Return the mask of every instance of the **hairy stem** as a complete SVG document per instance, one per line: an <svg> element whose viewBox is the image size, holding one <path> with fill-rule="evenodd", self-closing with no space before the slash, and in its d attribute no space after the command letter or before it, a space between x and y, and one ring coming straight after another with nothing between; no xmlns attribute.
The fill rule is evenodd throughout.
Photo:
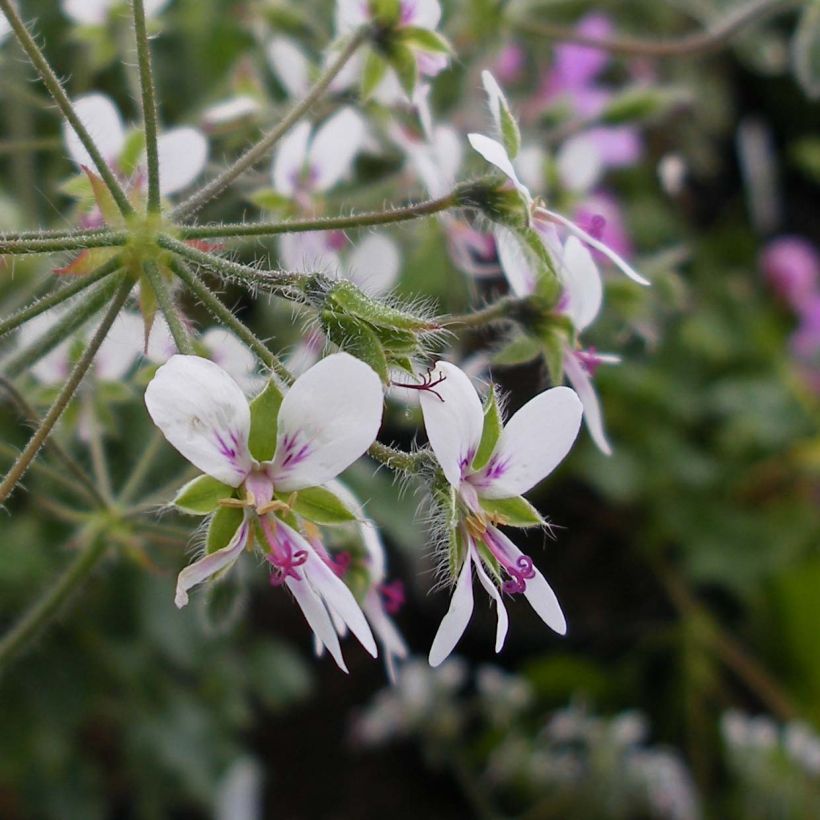
<svg viewBox="0 0 820 820"><path fill-rule="evenodd" d="M209 224L200 226L185 226L180 229L179 234L183 239L192 239L254 237L312 231L341 230L352 228L383 225L416 219L452 208L456 205L456 195L450 194L443 197L383 211L342 216L274 222Z"/></svg>
<svg viewBox="0 0 820 820"><path fill-rule="evenodd" d="M158 150L156 98L143 0L132 0L133 17L135 29L142 105L142 110L145 133L147 166L148 172L148 213L159 213L161 192L160 187Z"/></svg>
<svg viewBox="0 0 820 820"><path fill-rule="evenodd" d="M337 75L370 34L369 27L364 27L351 37L338 55L317 80L305 97L294 106L272 130L265 135L219 175L189 197L172 211L171 217L175 220L189 217L230 186L233 181L263 158L286 133L303 117L326 90Z"/></svg>
<svg viewBox="0 0 820 820"><path fill-rule="evenodd" d="M40 423L26 446L0 484L0 504L6 500L25 473L39 450L47 440L56 423L68 405L93 361L95 356L129 294L133 284L129 277L125 276L120 281L119 287L104 317L54 402Z"/></svg>
<svg viewBox="0 0 820 820"><path fill-rule="evenodd" d="M422 450L413 453L409 453L376 441L369 448L367 452L374 460L394 471L409 473L417 472L419 468L429 457L429 453Z"/></svg>
<svg viewBox="0 0 820 820"><path fill-rule="evenodd" d="M132 214L133 209L122 188L91 137L88 131L78 116L60 81L22 20L12 0L0 0L0 8L6 17L19 42L60 110L74 130L93 161L104 183L109 190L121 213L125 215Z"/></svg>
<svg viewBox="0 0 820 820"><path fill-rule="evenodd" d="M145 273L155 294L162 313L166 320L171 334L178 351L183 354L191 355L195 352L193 343L189 334L161 272L155 262L149 260L142 266Z"/></svg>
<svg viewBox="0 0 820 820"><path fill-rule="evenodd" d="M61 237L14 239L0 238L0 255L23 255L83 250L88 249L114 247L125 245L128 240L128 234L124 232L110 232L93 232L70 234Z"/></svg>
<svg viewBox="0 0 820 820"><path fill-rule="evenodd" d="M514 318L517 313L526 308L530 302L530 298L522 298L507 296L483 308L468 313L445 316L434 320L444 328L474 328L486 326L496 321Z"/></svg>
<svg viewBox="0 0 820 820"><path fill-rule="evenodd" d="M586 35L576 29L546 22L535 22L529 19L516 19L512 21L513 27L525 33L562 41L571 42L616 54L657 58L694 56L718 50L739 31L769 16L798 5L798 0L754 0L728 13L710 28L685 35L677 39L645 39L623 36L601 37Z"/></svg>

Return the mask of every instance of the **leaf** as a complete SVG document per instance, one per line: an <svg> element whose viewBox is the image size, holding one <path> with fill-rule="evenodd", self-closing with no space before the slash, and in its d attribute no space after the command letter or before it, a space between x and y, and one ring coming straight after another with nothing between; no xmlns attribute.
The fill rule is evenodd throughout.
<svg viewBox="0 0 820 820"><path fill-rule="evenodd" d="M538 341L529 336L522 334L514 338L507 343L493 356L492 361L493 365L508 366L512 366L526 363L531 361L541 354L542 348Z"/></svg>
<svg viewBox="0 0 820 820"><path fill-rule="evenodd" d="M223 483L208 475L201 475L184 485L179 491L173 501L173 505L183 512L195 515L203 515L213 512L217 507L220 500L232 497L235 489Z"/></svg>
<svg viewBox="0 0 820 820"><path fill-rule="evenodd" d="M807 96L814 100L820 98L820 0L814 0L807 4L801 16L791 43L791 57L792 69L797 79Z"/></svg>
<svg viewBox="0 0 820 820"><path fill-rule="evenodd" d="M375 51L371 49L367 55L362 73L360 89L360 94L363 101L367 101L377 88L384 78L388 69L388 65L384 58Z"/></svg>
<svg viewBox="0 0 820 820"><path fill-rule="evenodd" d="M546 522L536 508L524 498L520 496L506 499L494 499L478 498L482 508L493 517L501 525L520 527L544 526Z"/></svg>
<svg viewBox="0 0 820 820"><path fill-rule="evenodd" d="M320 525L332 525L352 522L357 520L356 515L332 492L322 487L313 487L298 492L293 508L294 512L306 519ZM280 500L287 500L287 494L277 495Z"/></svg>
<svg viewBox="0 0 820 820"><path fill-rule="evenodd" d="M278 414L283 397L280 390L273 380L269 380L267 386L250 402L251 424L249 436L249 449L254 458L260 461L268 461L272 459L275 453L277 440Z"/></svg>
<svg viewBox="0 0 820 820"><path fill-rule="evenodd" d="M244 513L241 509L234 507L222 507L217 509L210 521L206 542L206 552L209 554L226 547L242 523Z"/></svg>
<svg viewBox="0 0 820 820"><path fill-rule="evenodd" d="M484 406L484 421L481 439L472 463L472 469L479 470L485 466L489 461L495 448L503 428L503 423L497 397L495 386L492 386Z"/></svg>

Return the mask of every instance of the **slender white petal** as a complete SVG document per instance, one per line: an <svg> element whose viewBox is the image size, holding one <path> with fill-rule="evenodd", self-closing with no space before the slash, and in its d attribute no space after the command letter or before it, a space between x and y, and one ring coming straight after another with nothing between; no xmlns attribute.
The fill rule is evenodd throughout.
<svg viewBox="0 0 820 820"><path fill-rule="evenodd" d="M202 121L206 127L212 128L237 122L255 114L260 110L260 104L258 100L248 95L239 95L224 100L209 107L203 112Z"/></svg>
<svg viewBox="0 0 820 820"><path fill-rule="evenodd" d="M246 545L249 532L249 521L245 518L226 547L204 556L182 570L178 576L175 597L175 603L178 608L184 607L189 601L188 592L191 588L231 566L240 556Z"/></svg>
<svg viewBox="0 0 820 820"><path fill-rule="evenodd" d="M576 236L570 236L565 243L558 272L563 282L568 300L567 311L577 331L581 332L593 322L599 312L603 298L603 288L600 274L591 253Z"/></svg>
<svg viewBox="0 0 820 820"><path fill-rule="evenodd" d="M320 485L334 478L362 455L375 439L381 423L383 404L383 394L380 378L368 365L346 353L337 353L323 359L298 378L285 396L278 417L276 454L269 471L279 491L289 491Z"/></svg>
<svg viewBox="0 0 820 820"><path fill-rule="evenodd" d="M175 354L177 349L166 320L159 312L154 318L148 338L148 344L144 351L146 358L153 363L162 364Z"/></svg>
<svg viewBox="0 0 820 820"><path fill-rule="evenodd" d="M519 297L525 297L534 293L537 279L536 261L533 254L526 248L516 234L507 228L496 224L493 229L497 252L501 266L510 287L514 294Z"/></svg>
<svg viewBox="0 0 820 820"><path fill-rule="evenodd" d="M195 128L189 127L173 128L158 137L158 153L161 191L163 195L172 195L186 188L193 183L205 168L208 154L208 143L203 134Z"/></svg>
<svg viewBox="0 0 820 820"><path fill-rule="evenodd" d="M487 161L495 166L507 176L521 195L528 208L532 202L532 197L528 189L519 179L505 148L498 142L482 134L472 133L467 135L471 146Z"/></svg>
<svg viewBox="0 0 820 820"><path fill-rule="evenodd" d="M312 587L307 580L288 578L285 583L294 596L316 638L327 648L339 667L343 672L348 672L341 651L338 636L325 606L318 594Z"/></svg>
<svg viewBox="0 0 820 820"><path fill-rule="evenodd" d="M501 595L498 589L489 577L482 565L480 557L477 557L475 561L475 567L480 583L495 602L497 618L497 625L495 645L495 653L500 652L503 647L506 637L508 629L509 621L508 615Z"/></svg>
<svg viewBox="0 0 820 820"><path fill-rule="evenodd" d="M263 379L257 372L257 360L245 344L232 332L220 327L214 327L205 332L200 340L206 350L210 353L211 359L226 371L236 381L246 394L251 394L262 385Z"/></svg>
<svg viewBox="0 0 820 820"><path fill-rule="evenodd" d="M431 391L420 391L420 402L429 441L447 479L455 487L459 486L462 476L471 464L480 443L483 427L483 412L480 399L468 376L455 365L440 361L430 375L433 382L444 379L434 387L435 394Z"/></svg>
<svg viewBox="0 0 820 820"><path fill-rule="evenodd" d="M596 140L582 133L564 142L555 158L559 177L565 188L576 193L585 193L595 186L600 179L604 169L603 159Z"/></svg>
<svg viewBox="0 0 820 820"><path fill-rule="evenodd" d="M600 403L591 379L582 364L578 360L574 352L568 350L564 357L564 369L568 380L577 393L582 404L584 421L589 432L597 447L606 455L611 455L612 451L604 430L603 419Z"/></svg>
<svg viewBox="0 0 820 820"><path fill-rule="evenodd" d="M119 111L109 97L98 93L93 93L73 100L73 105L77 115L96 145L107 164L112 165L117 161L125 143L125 131ZM96 166L74 130L68 123L64 123L63 128L64 141L70 157L79 166L85 166L96 172Z"/></svg>
<svg viewBox="0 0 820 820"><path fill-rule="evenodd" d="M552 589L540 571L533 566L534 577L527 579L524 594L533 609L546 624L557 633L561 635L566 634L566 621L556 596ZM493 536L502 545L514 563L525 554L500 530L493 528Z"/></svg>
<svg viewBox="0 0 820 820"><path fill-rule="evenodd" d="M557 222L565 227L573 234L604 255L626 275L631 279L641 285L648 286L652 284L636 271L619 255L602 242L596 239L577 225L560 214L540 207L538 213L545 215L547 219Z"/></svg>
<svg viewBox="0 0 820 820"><path fill-rule="evenodd" d="M435 29L439 22L441 17L441 8L438 0L404 0L401 4L403 16L402 22L405 25L428 29Z"/></svg>
<svg viewBox="0 0 820 820"><path fill-rule="evenodd" d="M351 108L343 108L327 120L317 131L310 145L308 159L312 183L315 190L325 191L331 188L350 173L354 158L361 148L365 133L365 126L362 117Z"/></svg>
<svg viewBox="0 0 820 820"><path fill-rule="evenodd" d="M115 319L94 360L95 377L104 381L118 381L124 376L142 352L144 339L144 325L142 317L136 313L122 310Z"/></svg>
<svg viewBox="0 0 820 820"><path fill-rule="evenodd" d="M338 0L336 4L335 21L337 35L342 35L356 29L368 21L370 16L369 5L358 0Z"/></svg>
<svg viewBox="0 0 820 820"><path fill-rule="evenodd" d="M397 244L387 237L379 234L374 234L369 236L355 248L348 258L349 278L366 293L373 296L379 296L390 290L395 284L399 274L401 259Z"/></svg>
<svg viewBox="0 0 820 820"><path fill-rule="evenodd" d="M566 387L555 387L539 394L518 410L504 427L494 452L485 468L471 479L481 496L489 498L509 498L523 494L547 476L563 459L569 451L578 433L582 416L582 405L574 391Z"/></svg>
<svg viewBox="0 0 820 820"><path fill-rule="evenodd" d="M497 134L502 134L501 110L502 102L506 104L506 99L502 90L492 74L488 70L484 70L481 75L482 83L485 91Z"/></svg>
<svg viewBox="0 0 820 820"><path fill-rule="evenodd" d="M277 192L287 197L293 196L300 181L307 159L308 146L311 130L310 122L302 121L295 126L281 141L273 159L272 172L273 185Z"/></svg>
<svg viewBox="0 0 820 820"><path fill-rule="evenodd" d="M290 271L308 273L320 272L330 276L336 276L341 266L339 255L328 243L327 232L316 231L283 234L279 239L280 259L283 266Z"/></svg>
<svg viewBox="0 0 820 820"><path fill-rule="evenodd" d="M106 20L109 11L114 4L115 0L62 0L60 6L65 14L75 22L81 25L102 25Z"/></svg>
<svg viewBox="0 0 820 820"><path fill-rule="evenodd" d="M267 53L269 62L275 74L290 97L298 98L306 95L310 86L310 63L302 50L291 39L283 37L276 37L269 43Z"/></svg>
<svg viewBox="0 0 820 820"><path fill-rule="evenodd" d="M250 427L250 411L247 399L238 385L224 370L210 360L191 355L175 355L160 367L146 389L145 402L152 419L172 446L197 467L218 480L235 487L242 483L253 465L248 449L248 438Z"/></svg>
<svg viewBox="0 0 820 820"><path fill-rule="evenodd" d="M396 671L396 659L405 659L409 653L406 643L393 622L386 613L377 590L373 589L366 596L363 607L365 613L382 647L382 653L390 682L395 684L397 678Z"/></svg>
<svg viewBox="0 0 820 820"><path fill-rule="evenodd" d="M473 609L472 576L471 568L472 564L471 551L469 547L451 599L449 610L442 620L431 647L428 660L431 666L437 667L449 656L463 634L471 617Z"/></svg>

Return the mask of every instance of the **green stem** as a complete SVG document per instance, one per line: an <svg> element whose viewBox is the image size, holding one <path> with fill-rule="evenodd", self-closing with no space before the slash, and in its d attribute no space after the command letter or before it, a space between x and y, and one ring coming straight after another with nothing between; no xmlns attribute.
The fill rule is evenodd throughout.
<svg viewBox="0 0 820 820"><path fill-rule="evenodd" d="M83 539L87 541L84 547L76 554L63 573L52 586L29 608L12 628L0 639L0 670L22 649L48 624L56 618L61 608L73 592L78 589L99 563L105 554L109 543L103 534L97 531L98 526L88 528Z"/></svg>
<svg viewBox="0 0 820 820"><path fill-rule="evenodd" d="M55 425L68 405L93 361L96 354L130 293L133 283L129 277L125 276L120 281L119 288L103 319L54 402L0 485L0 505L7 499L25 473L39 450L47 440Z"/></svg>
<svg viewBox="0 0 820 820"><path fill-rule="evenodd" d="M345 65L371 33L369 27L363 27L351 37L335 59L320 76L304 98L293 107L276 126L243 154L231 165L215 178L193 194L172 211L171 218L177 220L191 216L230 186L235 179L262 159L274 146L309 110L322 95ZM6 4L10 0L0 0Z"/></svg>
<svg viewBox="0 0 820 820"><path fill-rule="evenodd" d="M436 319L436 323L445 328L472 328L483 327L499 320L510 319L529 305L531 301L529 297L520 298L507 296L483 308L469 313L446 316Z"/></svg>
<svg viewBox="0 0 820 820"><path fill-rule="evenodd" d="M103 233L89 233L81 236L77 235L67 235L62 237L48 238L35 238L15 240L7 240L0 237L0 255L22 255L71 251L122 246L128 242L128 234L123 232L105 232Z"/></svg>
<svg viewBox="0 0 820 820"><path fill-rule="evenodd" d="M232 223L182 227L178 232L182 239L194 239L248 237L255 237L297 232L336 230L391 224L415 219L440 212L456 206L456 197L454 193L443 197L380 212L371 212L355 215L284 221L276 223Z"/></svg>
<svg viewBox="0 0 820 820"><path fill-rule="evenodd" d="M117 500L120 505L125 506L132 500L152 466L157 456L162 450L162 445L165 440L159 430L154 430L150 442L143 448L138 460L125 483L121 489Z"/></svg>
<svg viewBox="0 0 820 820"><path fill-rule="evenodd" d="M157 112L156 99L143 0L132 0L140 80L143 119L145 129L146 151L148 174L148 213L158 213L160 209L160 186L157 129Z"/></svg>
<svg viewBox="0 0 820 820"><path fill-rule="evenodd" d="M195 353L194 346L189 333L174 302L171 294L156 263L149 259L144 265L143 269L155 294L157 301L164 316L179 353L190 355Z"/></svg>
<svg viewBox="0 0 820 820"><path fill-rule="evenodd" d="M422 450L413 453L409 453L376 441L370 447L367 452L375 460L392 470L400 472L411 473L417 472L422 465L429 459L429 452Z"/></svg>
<svg viewBox="0 0 820 820"><path fill-rule="evenodd" d="M51 151L62 148L62 144L61 140L57 138L46 137L44 138L22 138L0 141L0 156L15 154L25 154L30 152L43 151Z"/></svg>
<svg viewBox="0 0 820 820"><path fill-rule="evenodd" d="M104 501L104 506L108 507L112 504L113 498L111 477L100 427L94 408L93 394L86 392L83 398L89 432L89 447L93 472L100 494Z"/></svg>
<svg viewBox="0 0 820 820"><path fill-rule="evenodd" d="M67 491L77 493L78 490L83 490L83 497L86 498L83 486L76 483L73 478L69 477L59 470L54 467L35 461L31 466L31 472L53 481ZM7 457L12 461L20 454L18 449L4 442L0 442L0 455Z"/></svg>
<svg viewBox="0 0 820 820"><path fill-rule="evenodd" d="M727 41L744 28L769 16L800 4L799 0L758 0L743 5L728 13L719 21L708 29L687 34L677 39L645 39L623 36L599 37L586 35L576 29L546 22L535 22L529 19L514 19L511 25L522 32L561 41L570 42L615 54L656 58L694 56L720 49Z"/></svg>
<svg viewBox="0 0 820 820"><path fill-rule="evenodd" d="M37 71L56 104L72 127L96 166L99 173L123 215L133 214L133 209L122 188L77 114L60 81L24 24L12 0L0 0L0 7L19 42Z"/></svg>
<svg viewBox="0 0 820 820"><path fill-rule="evenodd" d="M265 365L287 383L292 383L293 377L282 363L254 333L240 320L222 302L197 276L185 263L178 259L173 259L170 265L176 274L216 320L233 331L242 342L248 346Z"/></svg>
<svg viewBox="0 0 820 820"><path fill-rule="evenodd" d="M102 282L92 294L68 310L52 327L29 346L8 359L4 364L4 370L7 377L14 378L21 374L81 327L111 299L118 284L116 277L112 277L107 281Z"/></svg>
<svg viewBox="0 0 820 820"><path fill-rule="evenodd" d="M58 305L90 287L119 269L121 262L120 257L114 257L86 276L76 279L70 283L51 292L19 310L4 320L0 321L0 337L12 331L29 320Z"/></svg>
<svg viewBox="0 0 820 820"><path fill-rule="evenodd" d="M0 231L0 242L35 240L48 240L64 238L95 238L110 232L110 228L106 227L88 229L68 228L48 230L38 229L22 231Z"/></svg>

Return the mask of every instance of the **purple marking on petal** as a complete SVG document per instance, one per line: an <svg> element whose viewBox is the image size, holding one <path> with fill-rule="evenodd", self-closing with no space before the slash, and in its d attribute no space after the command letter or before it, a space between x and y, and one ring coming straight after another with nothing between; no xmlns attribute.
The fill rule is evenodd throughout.
<svg viewBox="0 0 820 820"><path fill-rule="evenodd" d="M281 469L286 471L294 467L306 459L311 452L311 448L309 442L298 444L299 433L294 434L286 434L282 441L282 455L280 463Z"/></svg>
<svg viewBox="0 0 820 820"><path fill-rule="evenodd" d="M505 458L501 458L497 455L493 455L488 463L480 472L467 477L467 480L477 489L482 489L487 487L504 475L508 469L510 461L509 457Z"/></svg>

